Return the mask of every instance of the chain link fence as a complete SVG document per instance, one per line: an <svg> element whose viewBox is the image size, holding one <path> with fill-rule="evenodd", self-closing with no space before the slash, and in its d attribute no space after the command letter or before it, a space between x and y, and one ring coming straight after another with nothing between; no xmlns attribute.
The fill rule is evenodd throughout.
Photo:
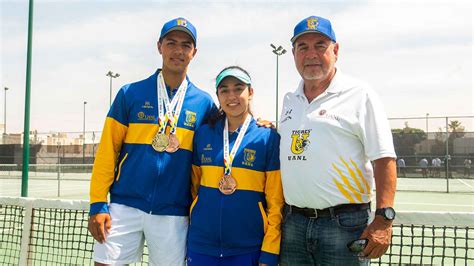
<svg viewBox="0 0 474 266"><path fill-rule="evenodd" d="M474 116L433 117L427 114L423 117L411 117L389 118L398 162L399 190L434 191L441 192L474 192L474 170L472 165L474 161ZM33 131L30 135L30 164L41 165L73 165L80 164L89 165L93 164L101 135L101 131L73 132L60 132L40 133ZM8 170L21 169L22 159L22 134L9 134L2 136L2 141L0 145L0 165L8 165ZM0 166L0 177L5 176L6 168Z"/></svg>
<svg viewBox="0 0 474 266"><path fill-rule="evenodd" d="M64 132L40 133L33 131L30 135L30 164L91 164L93 163L101 135L101 131L79 132ZM0 164L21 164L23 151L22 143L23 139L23 134L9 134L2 136L2 142L0 145Z"/></svg>

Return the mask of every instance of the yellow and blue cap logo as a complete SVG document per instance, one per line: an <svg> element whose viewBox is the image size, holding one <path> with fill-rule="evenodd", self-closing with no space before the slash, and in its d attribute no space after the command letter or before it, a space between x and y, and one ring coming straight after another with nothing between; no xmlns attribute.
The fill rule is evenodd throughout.
<svg viewBox="0 0 474 266"><path fill-rule="evenodd" d="M311 16L304 19L297 24L294 29L294 34L292 38L291 37L291 42L294 43L298 37L302 35L307 33L314 32L319 33L324 35L336 43L336 38L334 30L332 28L331 22L327 19L321 17L315 16Z"/></svg>
<svg viewBox="0 0 474 266"><path fill-rule="evenodd" d="M195 47L196 46L197 40L197 33L196 29L192 23L188 20L184 18L180 17L169 21L164 24L162 29L161 32L159 40L161 41L167 34L173 31L178 30L182 31L188 34L193 39L194 43Z"/></svg>

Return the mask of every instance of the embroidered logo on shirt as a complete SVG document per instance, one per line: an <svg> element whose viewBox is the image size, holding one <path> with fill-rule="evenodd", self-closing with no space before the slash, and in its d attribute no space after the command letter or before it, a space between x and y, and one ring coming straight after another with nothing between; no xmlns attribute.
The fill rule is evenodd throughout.
<svg viewBox="0 0 474 266"><path fill-rule="evenodd" d="M292 140L291 147L291 152L296 155L290 156L288 156L288 160L306 160L306 156L302 155L301 154L306 150L307 150L310 143L309 138L311 131L312 130L293 130L291 136Z"/></svg>
<svg viewBox="0 0 474 266"><path fill-rule="evenodd" d="M207 144L205 148L202 150L207 151L212 151L212 149L211 144Z"/></svg>
<svg viewBox="0 0 474 266"><path fill-rule="evenodd" d="M244 151L244 162L243 160L242 164L248 166L253 167L253 162L255 161L256 157L256 151L254 150L245 148Z"/></svg>
<svg viewBox="0 0 474 266"><path fill-rule="evenodd" d="M280 123L283 123L287 121L288 120L292 119L292 117L290 116L288 116L283 119L282 120Z"/></svg>
<svg viewBox="0 0 474 266"><path fill-rule="evenodd" d="M332 119L339 121L342 119L338 116L333 114L328 113L327 110L323 109L322 108L319 112L319 115L322 117Z"/></svg>
<svg viewBox="0 0 474 266"><path fill-rule="evenodd" d="M147 115L143 112L138 112L137 115L138 120L143 121L155 121L155 116L153 115Z"/></svg>
<svg viewBox="0 0 474 266"><path fill-rule="evenodd" d="M184 124L186 126L190 127L194 127L196 120L196 113L188 110L185 111L186 118Z"/></svg>
<svg viewBox="0 0 474 266"><path fill-rule="evenodd" d="M149 101L145 101L144 105L142 105L142 108L149 109L153 109L154 108L150 103Z"/></svg>
<svg viewBox="0 0 474 266"><path fill-rule="evenodd" d="M205 157L204 154L202 154L201 159L201 164L205 164L212 163L212 158L210 157Z"/></svg>
<svg viewBox="0 0 474 266"><path fill-rule="evenodd" d="M290 114L292 113L292 109L288 109L290 110L287 110L284 114L285 117L279 122L282 123L283 123L287 121L288 120L292 119L291 115Z"/></svg>

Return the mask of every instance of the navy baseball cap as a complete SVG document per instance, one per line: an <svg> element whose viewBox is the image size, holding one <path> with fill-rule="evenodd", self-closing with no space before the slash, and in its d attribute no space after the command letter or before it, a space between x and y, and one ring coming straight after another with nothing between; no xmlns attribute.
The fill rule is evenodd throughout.
<svg viewBox="0 0 474 266"><path fill-rule="evenodd" d="M315 16L311 16L304 19L295 26L294 30L294 34L291 40L293 44L297 38L304 34L312 32L319 33L326 36L333 41L336 42L336 37L334 32L332 28L331 22L327 19L321 17Z"/></svg>
<svg viewBox="0 0 474 266"><path fill-rule="evenodd" d="M197 36L196 28L193 26L191 22L184 18L180 17L179 17L165 23L162 28L159 40L162 41L163 38L169 33L176 30L182 31L190 35L194 42L195 47L196 46Z"/></svg>

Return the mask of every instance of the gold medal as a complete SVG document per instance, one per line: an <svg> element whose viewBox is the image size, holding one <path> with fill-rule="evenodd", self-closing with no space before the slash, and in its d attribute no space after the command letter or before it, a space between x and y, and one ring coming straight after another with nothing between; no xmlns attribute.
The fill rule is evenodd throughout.
<svg viewBox="0 0 474 266"><path fill-rule="evenodd" d="M169 143L166 149L166 152L172 153L176 152L179 148L179 141L175 134L170 134L169 137Z"/></svg>
<svg viewBox="0 0 474 266"><path fill-rule="evenodd" d="M165 151L168 146L169 142L169 137L164 134L157 133L154 137L152 141L152 146L154 150L158 152L162 152Z"/></svg>
<svg viewBox="0 0 474 266"><path fill-rule="evenodd" d="M225 175L220 179L219 184L219 188L220 192L226 195L230 195L234 193L237 187L237 183L235 179L230 175Z"/></svg>

